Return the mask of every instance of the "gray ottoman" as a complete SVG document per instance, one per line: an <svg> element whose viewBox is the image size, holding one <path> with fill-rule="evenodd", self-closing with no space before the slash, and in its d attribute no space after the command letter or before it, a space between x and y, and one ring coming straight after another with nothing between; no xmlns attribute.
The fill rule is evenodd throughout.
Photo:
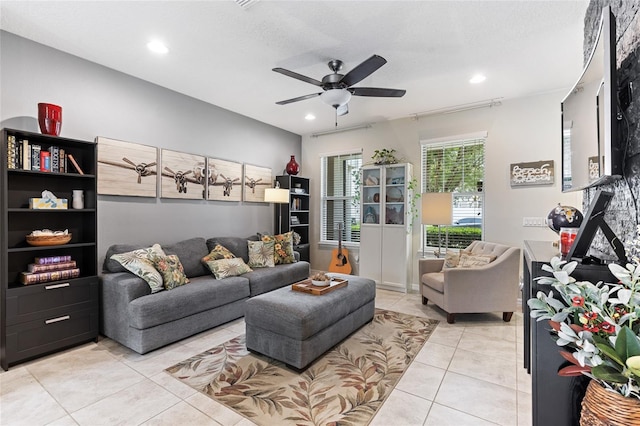
<svg viewBox="0 0 640 426"><path fill-rule="evenodd" d="M323 295L315 295L294 291L288 286L254 297L246 301L245 310L246 336L246 345L248 349L278 360L296 368L302 369L373 318L375 307L375 282L370 279L347 275L338 275L349 281L347 286Z"/></svg>

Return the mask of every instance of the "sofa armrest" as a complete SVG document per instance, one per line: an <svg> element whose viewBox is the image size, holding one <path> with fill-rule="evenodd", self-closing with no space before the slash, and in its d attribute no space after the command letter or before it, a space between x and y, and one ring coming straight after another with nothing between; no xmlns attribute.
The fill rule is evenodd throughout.
<svg viewBox="0 0 640 426"><path fill-rule="evenodd" d="M426 273L439 272L442 270L444 263L444 259L439 259L436 258L432 259L418 259L419 265L419 275L418 279L421 280L422 275Z"/></svg>
<svg viewBox="0 0 640 426"><path fill-rule="evenodd" d="M151 289L145 280L129 272L119 272L103 274L100 278L101 307L100 312L101 319L100 324L100 329L101 333L117 341L124 342L128 340L129 318L128 309L130 302L140 297L151 294Z"/></svg>

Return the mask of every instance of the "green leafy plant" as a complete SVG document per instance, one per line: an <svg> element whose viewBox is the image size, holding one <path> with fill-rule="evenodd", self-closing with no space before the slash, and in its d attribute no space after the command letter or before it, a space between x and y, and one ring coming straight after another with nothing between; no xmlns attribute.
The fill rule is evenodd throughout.
<svg viewBox="0 0 640 426"><path fill-rule="evenodd" d="M640 245L637 237L627 252L631 262L624 267L613 263L608 266L611 272L620 282L614 284L601 282L595 285L587 281L578 282L571 275L578 263L566 262L555 256L543 269L553 276L535 278L539 283L551 285L557 293L557 297L551 290L548 295L541 291L533 298L528 301L532 318L549 321L557 344L564 349L561 354L571 365L560 370L558 374L565 376L573 376L583 374L596 380L606 388L616 391L626 397L640 398L640 260L636 250Z"/></svg>
<svg viewBox="0 0 640 426"><path fill-rule="evenodd" d="M398 159L395 156L396 149L388 149L384 148L386 149L375 150L373 156L371 157L374 162L374 164L379 165L390 164L394 164L398 163Z"/></svg>

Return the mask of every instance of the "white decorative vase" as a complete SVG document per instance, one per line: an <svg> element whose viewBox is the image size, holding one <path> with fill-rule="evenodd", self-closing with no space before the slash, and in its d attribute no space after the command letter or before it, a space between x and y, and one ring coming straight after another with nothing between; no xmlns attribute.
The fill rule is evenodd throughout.
<svg viewBox="0 0 640 426"><path fill-rule="evenodd" d="M84 198L83 191L81 190L72 190L72 207L75 209L83 209L84 207Z"/></svg>

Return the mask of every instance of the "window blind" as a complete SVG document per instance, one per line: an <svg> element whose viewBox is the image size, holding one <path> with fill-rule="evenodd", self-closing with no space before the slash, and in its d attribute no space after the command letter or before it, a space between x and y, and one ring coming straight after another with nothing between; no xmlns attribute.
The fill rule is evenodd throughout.
<svg viewBox="0 0 640 426"><path fill-rule="evenodd" d="M342 241L360 243L360 206L357 198L359 181L358 176L362 163L362 154L359 152L327 156L321 158L321 196L322 200L321 215L321 241L326 242L338 241L338 235L340 224L342 229Z"/></svg>
<svg viewBox="0 0 640 426"><path fill-rule="evenodd" d="M438 235L438 226L424 226L422 238L426 238L426 246L434 247L465 248L472 240L482 240L482 226L484 202L483 186L484 178L484 152L485 138L475 138L442 143L423 143L421 147L422 185L422 192L451 192L453 200L453 221L452 226L442 226Z"/></svg>

